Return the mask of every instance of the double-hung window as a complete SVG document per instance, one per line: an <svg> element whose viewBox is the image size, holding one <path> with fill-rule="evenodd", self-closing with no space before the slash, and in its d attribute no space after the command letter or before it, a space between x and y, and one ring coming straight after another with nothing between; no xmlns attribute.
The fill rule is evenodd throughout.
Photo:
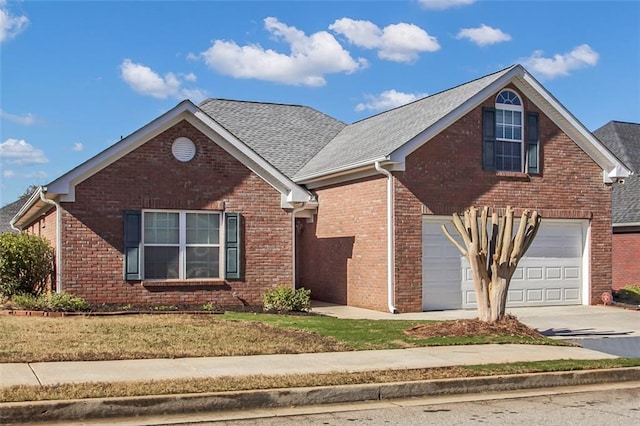
<svg viewBox="0 0 640 426"><path fill-rule="evenodd" d="M144 279L177 279L220 278L220 213L185 212L143 211L143 235Z"/></svg>
<svg viewBox="0 0 640 426"><path fill-rule="evenodd" d="M168 279L181 280L194 280L228 278L233 279L240 278L240 214L202 211L146 210L144 211L124 211L125 273L125 280L164 280Z"/></svg>
<svg viewBox="0 0 640 426"><path fill-rule="evenodd" d="M521 98L513 90L505 89L498 94L495 101L495 108L483 108L483 165L485 169L502 171L517 172L539 173L538 164L539 160L538 141L538 117L536 113L529 113L525 114Z"/></svg>
<svg viewBox="0 0 640 426"><path fill-rule="evenodd" d="M523 108L519 97L514 92L507 90L503 90L498 96L496 100L496 142L495 151L496 167L498 170L522 172L523 143L522 120Z"/></svg>

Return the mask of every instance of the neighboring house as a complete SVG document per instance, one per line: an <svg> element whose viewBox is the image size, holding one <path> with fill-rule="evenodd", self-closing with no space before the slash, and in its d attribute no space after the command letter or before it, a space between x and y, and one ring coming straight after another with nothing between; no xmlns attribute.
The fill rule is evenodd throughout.
<svg viewBox="0 0 640 426"><path fill-rule="evenodd" d="M633 170L634 175L624 179L624 183L615 185L613 189L612 202L613 244L612 254L613 274L613 288L617 290L629 285L640 285L640 178L638 174L640 170L640 124L615 121L612 121L592 133L601 141L619 158Z"/></svg>
<svg viewBox="0 0 640 426"><path fill-rule="evenodd" d="M0 208L0 233L16 233L17 231L10 226L10 222L13 218L18 212L25 202L25 199L21 198Z"/></svg>
<svg viewBox="0 0 640 426"><path fill-rule="evenodd" d="M261 294L276 284L310 288L314 299L372 309L405 312L475 306L466 266L438 226L470 205L537 209L544 218L540 232L512 282L509 306L598 303L611 288L611 183L631 172L522 67L517 65L349 125L304 106L210 99L197 106L187 100L35 193L11 222L17 227L47 236L57 246L57 290L78 294L93 303L202 304L261 303Z"/></svg>

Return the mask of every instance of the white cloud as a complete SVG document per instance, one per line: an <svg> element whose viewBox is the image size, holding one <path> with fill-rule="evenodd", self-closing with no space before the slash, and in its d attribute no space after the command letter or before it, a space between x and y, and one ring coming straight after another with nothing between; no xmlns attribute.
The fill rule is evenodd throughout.
<svg viewBox="0 0 640 426"><path fill-rule="evenodd" d="M570 71L590 66L595 66L599 59L599 54L586 44L583 44L576 47L570 52L563 54L556 54L551 58L544 58L541 50L535 51L531 56L520 61L526 67L531 71L549 79L552 79L557 77L570 75Z"/></svg>
<svg viewBox="0 0 640 426"><path fill-rule="evenodd" d="M5 178L14 178L37 179L42 179L48 177L47 173L43 171L38 171L26 173L17 173L12 170L3 170L2 175Z"/></svg>
<svg viewBox="0 0 640 426"><path fill-rule="evenodd" d="M43 151L31 145L25 141L10 138L0 144L0 159L9 164L23 165L28 164L39 164L48 163L49 161Z"/></svg>
<svg viewBox="0 0 640 426"><path fill-rule="evenodd" d="M383 92L378 95L367 95L363 96L368 100L366 103L359 103L354 110L359 111L368 110L377 111L384 111L401 106L427 96L427 94L421 93L415 93L417 94L399 92L393 89Z"/></svg>
<svg viewBox="0 0 640 426"><path fill-rule="evenodd" d="M76 144L75 142L72 148L73 151L80 152L84 150L84 146L82 143L78 142Z"/></svg>
<svg viewBox="0 0 640 426"><path fill-rule="evenodd" d="M272 16L264 19L265 29L273 35L274 39L283 41L289 45L290 52L286 54L254 44L240 46L233 41L215 40L210 48L201 53L206 64L217 72L237 78L251 78L293 85L322 86L326 84L325 75L335 73L352 73L368 65L364 59L354 60L330 33L321 31L308 36L302 31L282 23Z"/></svg>
<svg viewBox="0 0 640 426"><path fill-rule="evenodd" d="M168 73L163 77L145 65L132 62L130 59L126 59L120 64L121 77L135 92L160 99L164 99L171 97L179 99L188 98L195 94L200 95L199 99L192 99L195 103L205 98L204 91L198 89L187 89L182 87L184 81L191 82L195 82L197 77L193 73L177 75L171 72Z"/></svg>
<svg viewBox="0 0 640 426"><path fill-rule="evenodd" d="M35 124L36 120L35 116L31 112L24 115L18 115L9 113L0 108L0 118L6 119L15 123L27 126Z"/></svg>
<svg viewBox="0 0 640 426"><path fill-rule="evenodd" d="M415 61L420 53L437 51L441 48L436 37L431 36L423 29L413 24L403 23L393 24L381 29L370 21L354 20L342 17L329 26L331 30L346 37L349 42L362 48L371 49L377 49L379 58L397 62L410 62Z"/></svg>
<svg viewBox="0 0 640 426"><path fill-rule="evenodd" d="M465 28L460 30L456 37L458 39L466 38L479 46L484 46L504 42L511 40L511 36L498 29L483 24L479 27L475 28Z"/></svg>
<svg viewBox="0 0 640 426"><path fill-rule="evenodd" d="M5 41L14 37L24 30L28 24L29 20L26 16L15 16L11 15L6 6L6 0L0 0L0 43Z"/></svg>
<svg viewBox="0 0 640 426"><path fill-rule="evenodd" d="M189 73L183 75L184 80L190 82L196 82L197 80L197 78L195 74L193 73Z"/></svg>
<svg viewBox="0 0 640 426"><path fill-rule="evenodd" d="M463 6L473 4L476 0L418 0L419 3L424 9L442 10L454 7Z"/></svg>

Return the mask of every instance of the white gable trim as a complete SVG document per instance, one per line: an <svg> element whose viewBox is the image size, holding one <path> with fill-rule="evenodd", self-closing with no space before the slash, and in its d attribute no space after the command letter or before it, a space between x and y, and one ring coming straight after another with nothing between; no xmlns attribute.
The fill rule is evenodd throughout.
<svg viewBox="0 0 640 426"><path fill-rule="evenodd" d="M530 74L525 71L519 78L514 80L513 84L518 88L537 106L566 134L586 153L603 169L603 179L605 183L611 183L618 179L629 177L633 172L604 145L598 139L549 92Z"/></svg>
<svg viewBox="0 0 640 426"><path fill-rule="evenodd" d="M312 199L312 195L303 188L296 184L248 147L189 101L185 100L169 111L149 123L94 157L47 185L48 198L58 195L63 202L75 202L75 187L82 182L163 132L181 121L186 120L235 158L281 193L289 203L298 202L305 202Z"/></svg>
<svg viewBox="0 0 640 426"><path fill-rule="evenodd" d="M518 65L468 99L453 111L425 130L391 154L388 158L395 163L404 163L407 156L475 108L491 95L507 85L512 83L566 134L603 169L603 182L610 183L629 176L634 173L618 159L596 138L559 102L522 67Z"/></svg>

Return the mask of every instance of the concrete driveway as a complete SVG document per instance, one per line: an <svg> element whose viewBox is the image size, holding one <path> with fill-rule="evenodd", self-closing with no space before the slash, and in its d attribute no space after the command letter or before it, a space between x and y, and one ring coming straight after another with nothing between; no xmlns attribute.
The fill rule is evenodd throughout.
<svg viewBox="0 0 640 426"><path fill-rule="evenodd" d="M507 308L507 313L514 315L522 322L551 338L561 339L577 343L586 348L624 357L640 357L640 311L608 306L589 306L576 305L570 306ZM431 320L448 320L478 318L475 310L457 310L424 312L420 313L394 314L344 306L327 304L322 302L313 302L311 311L327 315L344 318L379 319Z"/></svg>
<svg viewBox="0 0 640 426"><path fill-rule="evenodd" d="M585 348L623 357L635 357L640 358L640 311L604 306L565 306L567 307L515 308L510 310L520 321L536 329L548 337L557 338L578 344Z"/></svg>

